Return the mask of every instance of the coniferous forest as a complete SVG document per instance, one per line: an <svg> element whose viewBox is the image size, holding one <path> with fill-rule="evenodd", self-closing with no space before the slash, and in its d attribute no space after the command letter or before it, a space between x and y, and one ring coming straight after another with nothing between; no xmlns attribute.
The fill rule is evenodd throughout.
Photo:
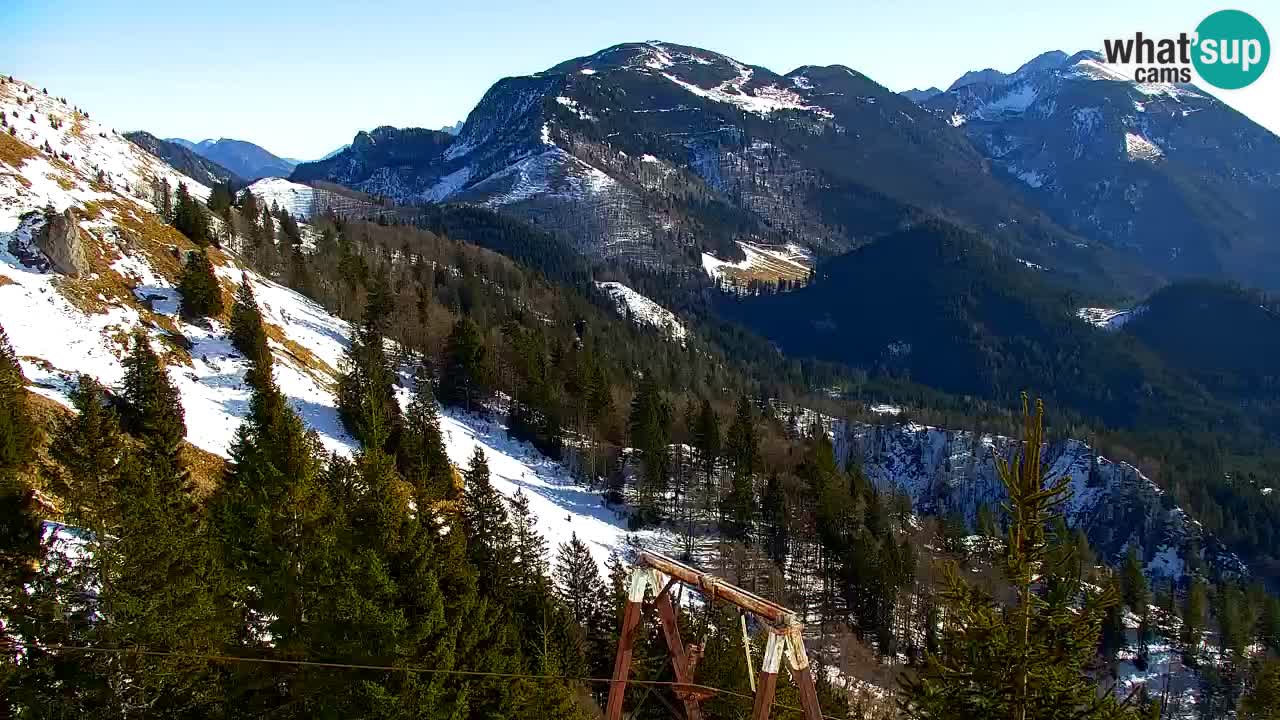
<svg viewBox="0 0 1280 720"><path fill-rule="evenodd" d="M1046 419L1043 408L929 390L893 373L869 376L835 363L791 360L693 300L684 308L698 332L683 346L616 315L594 288L591 270L528 226L477 209L435 208L395 221L324 218L307 225L245 193L216 192L205 205L179 186L164 207L169 222L201 248L182 258L180 314L187 319L227 317L231 341L246 361L251 400L224 467L208 479L188 448L181 397L146 335L131 337L119 387L78 378L73 413L52 412L28 394L14 350L0 337L0 594L5 634L16 639L0 665L0 711L9 717L598 718L606 698L627 582L628 558L615 554L603 573L582 538L552 548L539 533L526 498L498 493L482 449L461 466L450 465L440 427L441 412L498 415L509 433L569 468L581 486L604 497L636 532L662 527L679 537L683 554L738 585L793 607L810 619L823 713L830 717L1103 718L1160 717L1178 698L1110 692L1121 662L1146 663L1157 633L1177 644L1183 665L1201 668L1201 716L1275 717L1280 606L1273 588L1192 566L1172 584L1150 587L1136 556L1110 568L1064 520L1065 484L1045 486L1040 449L1047 432L1088 433L1142 458L1166 458L1172 491L1225 537L1267 562L1277 519L1201 477L1205 467L1241 452L1231 445L1197 461L1194 442L1107 425L1071 407ZM965 518L914 514L910 497L879 487L835 448L822 425L804 426L781 407L814 407L834 417L855 417L860 398L887 394L911 405L918 422L981 425L1021 440L999 469L1009 503L983 508L973 528ZM299 291L351 323L352 335L335 389L341 422L360 447L351 458L327 452L275 383L271 333L249 283L224 297L206 247L234 247L257 272ZM682 605L678 623L702 648L696 680L719 691L704 703L707 718L744 718L752 706L737 613L715 602ZM651 617L637 644L626 708L632 719L678 716L667 652ZM824 662L846 675L894 694L849 691L831 684ZM800 717L795 687L781 681L773 717ZM626 278L645 289L682 282L637 271ZM759 666L763 628L752 624L746 652ZM833 386L847 390L839 401L814 390Z"/></svg>

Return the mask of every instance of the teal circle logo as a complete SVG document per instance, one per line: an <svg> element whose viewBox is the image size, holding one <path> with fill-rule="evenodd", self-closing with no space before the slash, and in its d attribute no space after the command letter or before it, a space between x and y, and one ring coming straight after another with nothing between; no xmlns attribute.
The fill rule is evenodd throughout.
<svg viewBox="0 0 1280 720"><path fill-rule="evenodd" d="M1199 75L1209 84L1222 89L1238 89L1248 86L1258 78L1266 68L1270 55L1269 38L1261 23L1249 14L1238 10L1222 10L1209 15L1196 28L1198 38L1192 60Z"/></svg>

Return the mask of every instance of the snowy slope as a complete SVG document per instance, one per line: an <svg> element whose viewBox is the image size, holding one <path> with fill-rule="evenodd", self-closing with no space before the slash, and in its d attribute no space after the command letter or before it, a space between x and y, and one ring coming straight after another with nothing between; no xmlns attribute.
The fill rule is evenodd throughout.
<svg viewBox="0 0 1280 720"><path fill-rule="evenodd" d="M12 123L14 112L35 114L37 122L16 122L15 133L0 138L0 320L37 392L65 403L76 376L83 372L112 387L123 377L122 361L130 334L140 328L147 333L183 397L190 442L225 457L250 395L243 382L246 363L231 346L223 318L194 325L179 318L177 285L183 255L194 248L188 240L155 217L150 201L152 179L166 179L172 188L183 182L197 197L209 191L111 131L92 122L69 105L18 82L0 83L0 105ZM210 255L229 295L246 277L253 283L274 339L277 380L293 404L331 450L348 453L352 445L336 418L331 389L346 332L345 325L302 296L243 270L234 255L212 249ZM46 222L44 208L73 211L89 268L81 277L64 276L51 270L34 242Z"/></svg>
<svg viewBox="0 0 1280 720"><path fill-rule="evenodd" d="M226 317L190 324L178 316L180 256L194 246L153 215L150 204L125 190L148 177L168 178L172 187L182 180L197 193L197 185L107 130L70 134L70 115L59 133L49 125L28 138L66 149L75 162L57 158L4 132L0 139L0 325L6 330L34 391L68 405L68 394L80 372L118 389L127 339L137 328L147 333L181 395L190 443L225 457L248 407L250 392L244 381L247 362L231 345ZM300 294L246 270L233 253L214 249L209 252L230 309L230 296L243 281L252 283L267 328L277 383L308 427L316 431L327 450L349 456L357 447L338 420L334 393L337 370L350 340L350 326ZM520 490L526 495L552 553L575 532L588 543L602 567L611 552L624 550L629 540L624 519L604 505L598 493L574 484L570 472L529 446L508 439L502 425L478 416L449 412L442 414L442 428L451 460L464 467L477 444L487 454L496 489L509 496ZM50 270L34 240L45 223L44 207L74 211L92 269L80 278L65 276ZM293 210L306 202L310 188L271 177L251 186L257 196ZM2 86L10 99L17 87L24 101L13 106L63 114L75 111L53 98L24 99L33 90L15 83ZM89 159L98 167L112 168L113 183L98 183ZM665 535L654 531L631 536L643 542Z"/></svg>
<svg viewBox="0 0 1280 720"><path fill-rule="evenodd" d="M596 285L613 299L618 313L624 316L629 316L635 323L654 327L666 336L683 344L688 332L672 312L662 307L647 297L620 282L597 282Z"/></svg>
<svg viewBox="0 0 1280 720"><path fill-rule="evenodd" d="M519 491L526 496L553 558L560 544L567 542L574 533L589 546L603 573L608 556L615 551L621 552L634 542L643 545L670 544L670 532L649 529L630 534L626 528L626 519L605 505L599 493L574 483L570 473L559 463L547 458L530 445L509 438L503 425L483 417L456 411L445 411L441 417L441 428L450 460L458 467L466 467L477 445L486 454L494 488L509 498Z"/></svg>
<svg viewBox="0 0 1280 720"><path fill-rule="evenodd" d="M100 188L114 190L150 208L152 181L167 180L174 189L179 182L185 182L191 194L202 199L209 195L209 188L182 174L128 140L120 133L91 119L89 114L20 80L0 82L0 110L14 131L11 136L36 149L43 150L47 143L54 156L46 156L53 162L61 161Z"/></svg>
<svg viewBox="0 0 1280 720"><path fill-rule="evenodd" d="M300 220L305 220L311 217L314 204L314 190L309 186L292 182L282 178L270 177L260 179L246 188L267 207L276 205L285 210L292 216Z"/></svg>

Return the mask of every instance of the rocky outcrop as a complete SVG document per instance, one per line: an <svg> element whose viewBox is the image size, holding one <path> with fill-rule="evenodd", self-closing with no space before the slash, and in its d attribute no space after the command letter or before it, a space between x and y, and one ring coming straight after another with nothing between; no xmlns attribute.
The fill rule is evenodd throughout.
<svg viewBox="0 0 1280 720"><path fill-rule="evenodd" d="M1193 552L1215 572L1227 576L1248 576L1249 570L1237 555L1195 521L1150 479L1130 463L1110 461L1081 440L1064 439L1047 444L1043 452L1046 482L1069 478L1071 491L1062 509L1069 527L1082 529L1101 560L1118 565L1130 546L1136 546L1150 576L1177 579L1185 572L1187 552ZM879 488L906 494L917 513L941 516L953 513L964 518L969 526L976 529L978 510L985 505L997 510L1008 498L996 468L996 457L1012 457L1018 443L1007 437L923 426L915 423L873 424L832 420L829 424L840 461L858 463Z"/></svg>
<svg viewBox="0 0 1280 720"><path fill-rule="evenodd" d="M35 236L36 245L48 259L53 269L65 275L77 277L88 271L89 265L83 233L73 212L69 207L61 213L46 213L45 222Z"/></svg>

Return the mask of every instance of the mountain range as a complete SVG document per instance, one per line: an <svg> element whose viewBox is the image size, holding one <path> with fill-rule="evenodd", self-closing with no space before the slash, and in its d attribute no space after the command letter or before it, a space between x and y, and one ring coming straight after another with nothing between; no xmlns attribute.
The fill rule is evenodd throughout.
<svg viewBox="0 0 1280 720"><path fill-rule="evenodd" d="M1143 266L1168 277L1215 276L1273 289L1280 287L1280 246L1273 231L1280 219L1280 139L1195 85L1136 83L1107 66L1099 54L1085 51L1071 56L1057 50L1040 55L1009 75L991 69L964 75L946 91L925 99L922 105L963 132L990 163L993 171L1067 230L1095 242L1137 253Z"/></svg>
<svg viewBox="0 0 1280 720"><path fill-rule="evenodd" d="M975 140L991 103L957 123L944 101L996 83L1014 93L1024 83L1078 80L1065 74L1090 58L1047 58L1018 81L983 74L918 105L845 67L802 67L784 76L694 48L646 42L626 45L495 85L455 137L444 131L376 128L331 157L249 186L257 197L282 209L264 244L256 225L234 209L208 218L224 241L204 250L219 294L248 284L259 304L279 390L327 452L351 456L359 447L339 418L337 389L354 328L338 316L354 317L369 297L409 282L389 306L402 348L421 347L438 356L455 318L480 326L481 356L494 344L506 383L511 361L542 384L503 385L500 396L517 405L568 387L559 362L595 346L613 378L660 378L681 411L699 398L678 383L719 394L761 392L768 404L799 389L855 411L854 392L932 388L957 405L1007 404L1024 387L1042 388L1057 414L1044 458L1052 476L1073 479L1067 519L1107 562L1136 551L1147 574L1162 581L1202 571L1228 578L1280 578L1273 487L1218 461L1260 437L1273 453L1280 385L1272 359L1280 349L1280 311L1265 294L1221 281L1233 266L1160 266L1146 249L1085 235ZM202 320L183 317L183 254L198 249L167 214L164 187L184 183L197 200L212 196L203 179L234 172L182 145L136 133L124 138L67 103L22 82L0 79L0 210L0 315L33 393L65 406L80 373L119 386L129 333L144 330L160 349L185 414L187 439L215 469L231 454L237 426L251 411L247 360L234 346L227 313ZM869 422L834 420L833 442L878 486L909 502L903 514L958 515L962 534L1003 497L994 459L1017 443L977 424L944 426L913 412L944 412L921 404ZM599 563L633 537L676 543L670 527L629 535L617 508L574 480L570 463L556 461L468 408L440 415L449 459L459 467L478 447L489 456L499 492L528 491L531 522L556 542L580 533ZM707 275L759 280L783 276L795 284L718 293ZM605 380L623 448L628 397L641 391ZM1079 307L1106 292L1132 294L1155 283L1162 287L1123 307ZM332 223L328 215L367 217L386 212L391 223ZM826 384L833 371L811 356L861 370ZM1176 450L1152 452L1141 431L1162 436ZM414 205L444 199L426 208L392 208L381 199ZM782 426L766 409L760 427ZM771 444L765 456L792 456ZM1185 281L1183 271L1216 279Z"/></svg>
<svg viewBox="0 0 1280 720"><path fill-rule="evenodd" d="M329 181L403 203L458 202L482 205L555 230L568 245L590 257L661 263L695 273L700 252L731 263L745 258L740 244L793 244L821 258L839 255L927 216L955 222L1048 271L1058 284L1114 295L1141 296L1173 278L1208 275L1268 288L1280 286L1280 249L1266 238L1280 200L1280 139L1193 86L1139 85L1109 70L1093 53L1046 52L1010 75L989 69L968 73L944 91L914 94L920 105L846 66L803 66L783 75L706 50L660 42L621 44L528 76L505 78L489 89L456 136L426 129L382 127L358 134L349 148L323 161L298 165L291 179Z"/></svg>
<svg viewBox="0 0 1280 720"><path fill-rule="evenodd" d="M218 183L228 183L237 188L245 185L246 181L243 177L181 143L161 139L145 131L133 131L125 134L126 138L146 151L162 159L177 170L207 186L211 186Z"/></svg>
<svg viewBox="0 0 1280 720"><path fill-rule="evenodd" d="M287 177L293 170L297 163L277 156L251 142L225 138L216 140L210 139L194 142L180 138L167 138L169 142L182 146L225 167L250 182L265 177Z"/></svg>

